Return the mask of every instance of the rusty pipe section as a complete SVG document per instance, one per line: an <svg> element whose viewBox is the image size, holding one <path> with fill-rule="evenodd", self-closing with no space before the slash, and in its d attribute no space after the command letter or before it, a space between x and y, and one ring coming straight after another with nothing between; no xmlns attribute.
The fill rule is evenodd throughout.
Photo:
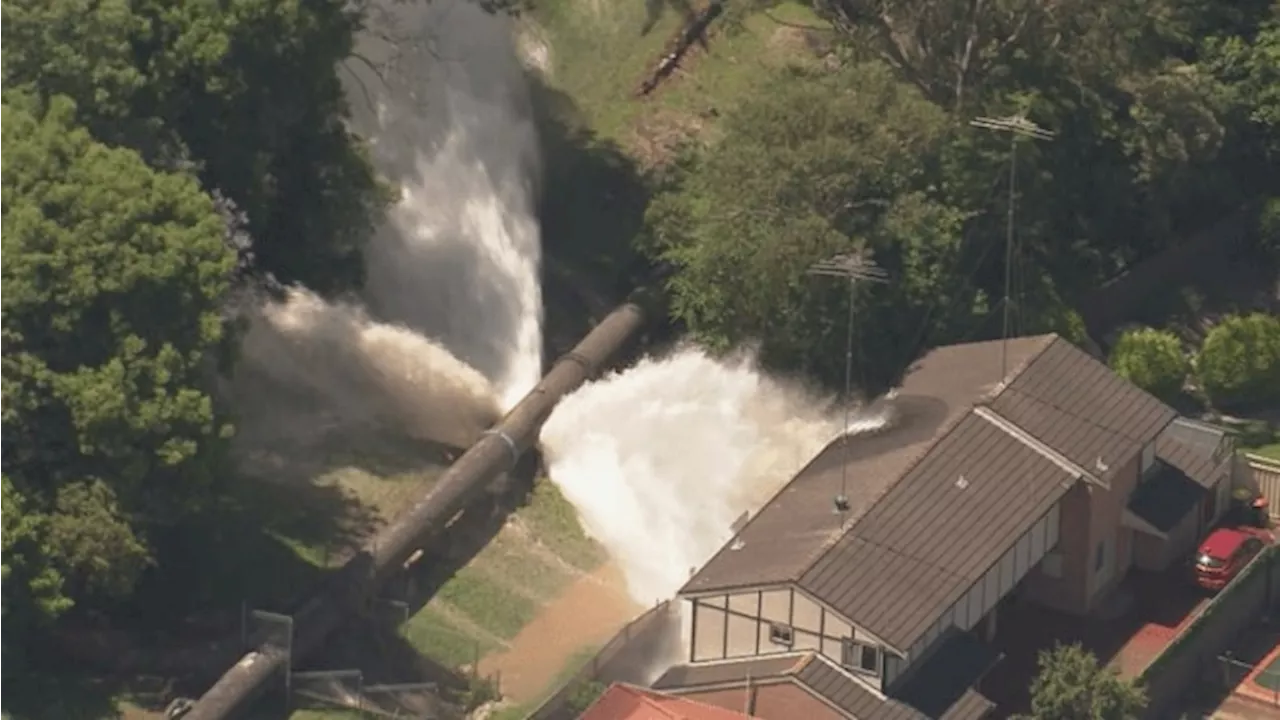
<svg viewBox="0 0 1280 720"><path fill-rule="evenodd" d="M363 607L389 578L402 571L406 562L488 487L497 476L513 468L521 455L536 443L538 433L558 401L595 374L642 328L646 314L639 304L628 302L617 308L585 336L573 350L559 359L536 387L456 461L433 488L397 520L372 539L331 577L323 590L293 614L292 653L264 644L238 660L191 708L184 720L218 720L241 717L273 678L280 680L289 663L317 649L348 615Z"/></svg>

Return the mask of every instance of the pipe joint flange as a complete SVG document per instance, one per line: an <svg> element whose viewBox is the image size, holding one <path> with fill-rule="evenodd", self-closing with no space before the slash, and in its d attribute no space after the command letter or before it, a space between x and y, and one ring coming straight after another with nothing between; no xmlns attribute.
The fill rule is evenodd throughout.
<svg viewBox="0 0 1280 720"><path fill-rule="evenodd" d="M579 365L584 371L588 375L592 374L593 370L593 363L587 357L577 351L572 351L561 356L560 360L572 362Z"/></svg>
<svg viewBox="0 0 1280 720"><path fill-rule="evenodd" d="M497 436L505 442L511 455L512 461L512 470L518 465L520 454L519 449L515 441L503 430L499 428L491 428L483 432L481 436Z"/></svg>

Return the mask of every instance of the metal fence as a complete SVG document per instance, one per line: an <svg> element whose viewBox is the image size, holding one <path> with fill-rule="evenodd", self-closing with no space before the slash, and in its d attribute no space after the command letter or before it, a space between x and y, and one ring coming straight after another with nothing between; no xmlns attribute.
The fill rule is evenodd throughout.
<svg viewBox="0 0 1280 720"><path fill-rule="evenodd" d="M346 711L346 716L353 718L412 718L416 720L444 720L458 715L457 709L443 703L438 696L436 683L365 684L361 670L349 669L345 670L292 672L290 708L335 711Z"/></svg>

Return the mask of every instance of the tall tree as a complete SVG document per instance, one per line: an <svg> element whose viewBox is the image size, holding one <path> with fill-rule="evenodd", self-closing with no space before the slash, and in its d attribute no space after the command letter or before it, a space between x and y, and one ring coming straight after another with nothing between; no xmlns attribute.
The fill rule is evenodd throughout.
<svg viewBox="0 0 1280 720"><path fill-rule="evenodd" d="M219 310L235 259L224 243L224 225L211 200L188 174L155 172L132 150L104 146L75 124L75 104L60 95L47 102L5 90L2 139L11 156L3 166L3 233L8 249L2 254L3 357L3 469L7 491L20 503L19 524L33 541L22 546L23 566L54 568L66 582L69 597L125 595L148 562L147 527L176 520L200 504L212 484L228 427L221 421L205 388L210 360L224 340ZM53 576L43 571L27 573L31 597L49 597ZM6 537L6 568L11 558Z"/></svg>
<svg viewBox="0 0 1280 720"><path fill-rule="evenodd" d="M675 171L649 210L650 251L677 269L670 282L674 312L703 342L722 348L758 339L765 362L814 373L832 382L840 378L845 338L846 288L842 282L805 277L813 262L853 249L873 249L877 261L895 275L895 283L859 300L860 311L867 311L860 336L868 340L863 356L872 384L889 380L897 364L909 359L928 308L944 305L965 311L970 300L957 288L951 269L961 255L964 212L937 200L928 186L929 173L949 126L946 115L880 63L865 63L830 72L793 69L776 73L724 120L723 135L711 148L694 153Z"/></svg>
<svg viewBox="0 0 1280 720"><path fill-rule="evenodd" d="M61 93L77 103L77 117L100 141L137 148L151 164L169 169L191 163L206 187L219 189L248 214L260 268L322 292L353 287L362 280L361 248L388 196L378 182L360 142L345 127L346 106L335 68L351 53L354 32L361 22L360 4L334 0L191 0L13 0L2 5L4 87L26 86L45 99Z"/></svg>

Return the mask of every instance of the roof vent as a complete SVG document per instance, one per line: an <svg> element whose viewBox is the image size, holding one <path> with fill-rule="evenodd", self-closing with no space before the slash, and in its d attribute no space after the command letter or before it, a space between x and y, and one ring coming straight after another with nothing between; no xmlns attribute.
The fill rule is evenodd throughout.
<svg viewBox="0 0 1280 720"><path fill-rule="evenodd" d="M745 542L739 538L735 538L730 545L730 550L735 551L742 550L745 546Z"/></svg>
<svg viewBox="0 0 1280 720"><path fill-rule="evenodd" d="M1101 473L1106 473L1109 469L1109 465L1105 462L1101 456L1098 456L1095 462L1094 467L1096 472Z"/></svg>
<svg viewBox="0 0 1280 720"><path fill-rule="evenodd" d="M835 513L839 514L848 512L850 508L850 503L848 497L842 494L835 496L833 501L834 511Z"/></svg>
<svg viewBox="0 0 1280 720"><path fill-rule="evenodd" d="M969 485L969 481L962 475L960 475L955 484L957 488L962 490L966 489Z"/></svg>

